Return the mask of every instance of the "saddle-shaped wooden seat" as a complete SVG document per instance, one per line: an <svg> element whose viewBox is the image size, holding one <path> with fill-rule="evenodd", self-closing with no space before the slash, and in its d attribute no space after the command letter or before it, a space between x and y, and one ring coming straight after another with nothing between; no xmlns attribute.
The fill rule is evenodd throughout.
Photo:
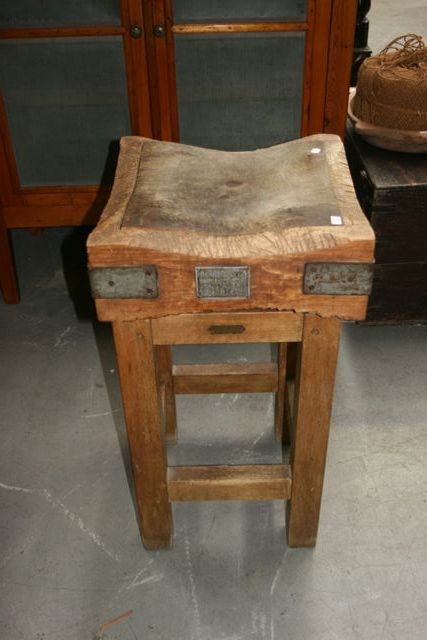
<svg viewBox="0 0 427 640"><path fill-rule="evenodd" d="M104 214L88 242L89 271L99 319L112 322L135 485L141 533L145 545L152 550L171 545L173 529L171 502L194 500L287 500L287 539L290 546L313 546L316 540L341 319L364 319L371 282L374 238L355 197L340 138L328 135L318 135L262 150L241 153L221 152L133 137L123 138L114 187ZM175 393L265 392L276 393L275 430L278 441L290 441L290 461L279 465L197 466L169 467L165 443L176 438ZM227 343L277 342L277 362L212 365L173 365L170 345ZM287 383L287 344L298 343L295 386Z"/></svg>
<svg viewBox="0 0 427 640"><path fill-rule="evenodd" d="M109 301L96 303L101 319L114 319L114 308L124 310L122 299L127 298L126 312L148 310L151 316L196 311L254 309L288 309L306 311L357 319L364 316L372 272L374 236L356 200L341 141L336 135L317 135L265 149L249 152L224 152L134 137L123 138L113 192L99 224L88 242L89 262L95 297ZM123 273L117 267L128 268ZM346 296L337 302L336 296Z"/></svg>

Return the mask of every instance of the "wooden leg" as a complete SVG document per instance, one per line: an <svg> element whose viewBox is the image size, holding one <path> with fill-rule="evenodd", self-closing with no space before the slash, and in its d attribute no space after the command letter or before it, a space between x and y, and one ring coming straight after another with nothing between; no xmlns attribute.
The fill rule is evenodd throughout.
<svg viewBox="0 0 427 640"><path fill-rule="evenodd" d="M296 364L298 348L298 343L294 342L288 343L287 352L287 376L294 379L296 374Z"/></svg>
<svg viewBox="0 0 427 640"><path fill-rule="evenodd" d="M287 370L287 343L278 343L278 353L277 357L278 373L278 387L275 398L275 430L276 440L279 442L289 443L289 429L286 421L287 419L285 408L286 380Z"/></svg>
<svg viewBox="0 0 427 640"><path fill-rule="evenodd" d="M142 539L145 546L149 549L158 549L171 546L173 527L171 506L169 502L167 486L167 464L163 431L161 423L161 409L156 370L151 324L151 320L137 320L129 322L113 322L113 330L119 370L124 410L131 456Z"/></svg>
<svg viewBox="0 0 427 640"><path fill-rule="evenodd" d="M19 302L19 292L11 244L7 229L3 217L2 211L0 209L0 286L4 300L7 304L15 304Z"/></svg>
<svg viewBox="0 0 427 640"><path fill-rule="evenodd" d="M294 434L291 451L292 491L290 500L287 504L287 534L289 547L309 547L315 545L318 525L331 412L341 322L337 318L323 319L316 316L306 315L304 319L303 340L299 347L295 396L294 423Z"/></svg>
<svg viewBox="0 0 427 640"><path fill-rule="evenodd" d="M176 443L177 439L176 416L176 407L172 369L173 363L172 358L171 347L167 345L160 345L156 347L157 365L157 369L159 380L161 386L163 399L162 403L165 423L165 433L167 442L172 443Z"/></svg>

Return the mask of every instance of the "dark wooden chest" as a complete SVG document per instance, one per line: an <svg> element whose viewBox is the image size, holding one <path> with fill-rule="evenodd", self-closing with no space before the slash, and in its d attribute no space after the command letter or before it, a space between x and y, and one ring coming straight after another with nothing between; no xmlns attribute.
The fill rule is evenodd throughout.
<svg viewBox="0 0 427 640"><path fill-rule="evenodd" d="M345 145L351 172L360 203L375 232L376 242L374 284L368 307L367 322L379 322L427 322L427 154L407 154L388 151L371 146L354 133L352 125L348 122Z"/></svg>

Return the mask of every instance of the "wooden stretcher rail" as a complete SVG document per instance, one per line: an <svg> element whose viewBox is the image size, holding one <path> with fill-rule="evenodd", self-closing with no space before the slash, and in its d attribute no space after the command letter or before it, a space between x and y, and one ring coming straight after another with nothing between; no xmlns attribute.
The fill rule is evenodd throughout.
<svg viewBox="0 0 427 640"><path fill-rule="evenodd" d="M185 314L178 316L166 316L152 320L153 342L158 345L191 344L236 343L275 342L297 342L301 340L302 330L302 316L291 312L277 312L259 313L245 312L243 313L233 313Z"/></svg>
<svg viewBox="0 0 427 640"><path fill-rule="evenodd" d="M246 465L244 466L207 466L169 467L167 477L168 493L170 501L253 500L290 499L291 481L290 467L286 465Z"/></svg>
<svg viewBox="0 0 427 640"><path fill-rule="evenodd" d="M277 376L277 366L275 362L267 363L232 364L184 365L173 365L173 386L175 394L235 393L276 392L278 387Z"/></svg>

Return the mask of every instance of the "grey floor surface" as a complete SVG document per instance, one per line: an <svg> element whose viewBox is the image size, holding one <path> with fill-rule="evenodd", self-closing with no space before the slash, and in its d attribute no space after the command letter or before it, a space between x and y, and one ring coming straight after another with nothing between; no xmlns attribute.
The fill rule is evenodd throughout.
<svg viewBox="0 0 427 640"><path fill-rule="evenodd" d="M94 640L102 624L132 609L131 614L102 633L103 640L427 640L427 469L427 327L368 327L345 325L342 337L319 537L316 550L290 550L285 544L283 503L205 503L174 506L175 539L172 551L149 553L141 547L130 486L130 476L115 360L109 327L94 322L80 249L85 238L77 232L49 231L39 238L20 231L13 235L23 296L20 306L0 305L0 640ZM276 462L281 456L272 436L273 404L271 395L180 396L179 400L180 444L169 452L172 463ZM371 12L371 46L377 51L391 38L408 30L427 35L426 0L404 2L375 0ZM178 361L261 360L271 356L266 346L223 349L185 347L175 352Z"/></svg>
<svg viewBox="0 0 427 640"><path fill-rule="evenodd" d="M413 33L423 36L425 43L427 39L427 0L372 0L372 5L368 17L370 20L370 31L369 42L374 54L378 53L393 39L404 34Z"/></svg>
<svg viewBox="0 0 427 640"><path fill-rule="evenodd" d="M86 291L85 264L77 259L83 238L79 232L48 231L40 238L19 231L14 237L23 296L20 306L0 306L1 451L0 456L0 639L5 640L89 640L95 638L100 625L129 610L134 613L102 634L104 640L273 640L283 638L295 640L424 640L427 636L426 460L427 454L427 327L364 327L346 324L342 338L319 538L316 550L288 550L284 535L284 507L282 503L195 503L174 506L176 537L172 551L149 553L141 546L130 488L128 457L110 328L94 322ZM169 451L171 461L180 464L278 462L281 454L273 438L273 406L272 395L226 395L179 397L180 444ZM271 357L267 345L229 348L180 348L175 355L178 361L257 360Z"/></svg>

